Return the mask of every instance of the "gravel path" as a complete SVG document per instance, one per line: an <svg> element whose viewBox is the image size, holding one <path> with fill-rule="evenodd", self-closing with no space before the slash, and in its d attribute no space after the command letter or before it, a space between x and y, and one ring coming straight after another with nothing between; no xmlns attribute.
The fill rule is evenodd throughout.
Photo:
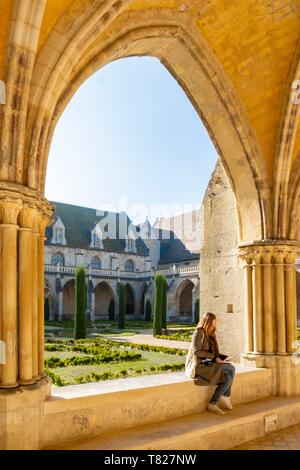
<svg viewBox="0 0 300 470"><path fill-rule="evenodd" d="M170 340L161 339L153 337L152 334L138 334L133 336L108 336L106 337L118 341L116 340L122 341L126 341L138 344L145 344L150 345L167 347L188 350L191 342L182 341Z"/></svg>

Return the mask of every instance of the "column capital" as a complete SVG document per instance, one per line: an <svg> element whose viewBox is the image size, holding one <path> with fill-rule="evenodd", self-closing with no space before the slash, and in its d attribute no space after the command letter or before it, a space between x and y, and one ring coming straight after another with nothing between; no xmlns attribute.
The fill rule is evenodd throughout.
<svg viewBox="0 0 300 470"><path fill-rule="evenodd" d="M1 198L0 201L0 220L1 224L8 225L17 225L18 221L18 217L23 205L23 203L22 199Z"/></svg>
<svg viewBox="0 0 300 470"><path fill-rule="evenodd" d="M19 222L20 228L31 229L33 228L34 223L34 219L36 216L36 208L27 204L25 204L20 211L19 216Z"/></svg>
<svg viewBox="0 0 300 470"><path fill-rule="evenodd" d="M254 260L255 257L263 256L265 262L273 256L277 257L282 258L282 262L285 261L293 263L297 257L300 257L300 242L288 240L265 240L261 241L256 241L251 244L239 244L239 252L240 258L250 265L250 259Z"/></svg>
<svg viewBox="0 0 300 470"><path fill-rule="evenodd" d="M45 230L47 227L47 226L51 225L52 221L52 213L51 215L44 212L40 212L38 216L39 232L42 237L46 236L45 235Z"/></svg>

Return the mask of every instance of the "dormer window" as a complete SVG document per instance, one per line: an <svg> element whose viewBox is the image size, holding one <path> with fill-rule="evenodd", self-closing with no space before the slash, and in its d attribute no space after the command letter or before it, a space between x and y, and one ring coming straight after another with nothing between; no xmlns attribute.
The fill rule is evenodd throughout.
<svg viewBox="0 0 300 470"><path fill-rule="evenodd" d="M103 249L102 232L100 226L99 228L99 224L95 225L91 232L91 243L90 247L93 248L99 249Z"/></svg>
<svg viewBox="0 0 300 470"><path fill-rule="evenodd" d="M126 240L126 245L125 250L126 252L135 253L137 252L136 243L136 237L132 228L130 230L129 228L128 234Z"/></svg>
<svg viewBox="0 0 300 470"><path fill-rule="evenodd" d="M135 240L131 238L129 238L128 241L128 251L133 252L135 251Z"/></svg>
<svg viewBox="0 0 300 470"><path fill-rule="evenodd" d="M56 244L65 245L67 244L65 236L65 227L61 219L59 218L58 218L52 227L53 229L53 233L51 243Z"/></svg>

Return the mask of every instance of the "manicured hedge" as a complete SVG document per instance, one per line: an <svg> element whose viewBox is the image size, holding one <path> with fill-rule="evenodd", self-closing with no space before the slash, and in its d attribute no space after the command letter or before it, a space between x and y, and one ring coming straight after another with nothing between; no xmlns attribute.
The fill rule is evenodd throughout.
<svg viewBox="0 0 300 470"><path fill-rule="evenodd" d="M162 295L162 327L163 329L167 329L167 293L168 285L167 280L164 276L163 278Z"/></svg>
<svg viewBox="0 0 300 470"><path fill-rule="evenodd" d="M142 358L141 354L135 353L128 351L102 351L96 355L92 356L73 356L69 358L62 359L57 357L52 357L45 359L45 367L56 368L72 366L90 365L106 363L113 363L123 361L136 361Z"/></svg>

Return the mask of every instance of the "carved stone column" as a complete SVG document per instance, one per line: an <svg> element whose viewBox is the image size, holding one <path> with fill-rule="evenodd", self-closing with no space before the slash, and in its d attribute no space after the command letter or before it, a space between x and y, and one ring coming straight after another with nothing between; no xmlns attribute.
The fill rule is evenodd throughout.
<svg viewBox="0 0 300 470"><path fill-rule="evenodd" d="M245 322L246 326L245 331L245 337L246 351L254 351L254 339L253 316L253 297L252 274L252 257L247 254L243 256L244 263L244 302L246 314Z"/></svg>
<svg viewBox="0 0 300 470"><path fill-rule="evenodd" d="M44 287L45 283L44 276L44 253L45 231L46 227L51 223L51 218L47 215L41 213L39 216L39 228L37 242L37 266L38 288L38 374L41 378L45 376L44 369Z"/></svg>
<svg viewBox="0 0 300 470"><path fill-rule="evenodd" d="M0 389L12 389L22 386L31 386L43 376L44 324L44 239L45 227L50 223L52 212L52 206L43 199L38 199L36 193L21 186L12 183L0 184L0 340L4 343L6 355L4 362L0 367Z"/></svg>
<svg viewBox="0 0 300 470"><path fill-rule="evenodd" d="M19 381L21 385L28 385L34 383L33 375L32 352L32 279L31 275L32 269L32 236L33 220L35 213L35 209L30 208L30 206L25 206L21 211L20 215L19 244Z"/></svg>
<svg viewBox="0 0 300 470"><path fill-rule="evenodd" d="M1 330L1 340L5 343L6 357L6 362L1 367L1 388L14 388L18 386L18 340L17 336L18 326L18 320L17 283L18 279L17 258L18 226L17 224L18 216L22 207L22 200L13 198L6 197L0 200L1 220L0 228L1 246L1 289L0 308Z"/></svg>
<svg viewBox="0 0 300 470"><path fill-rule="evenodd" d="M39 223L38 212L36 209L33 219L32 244L32 353L33 375L34 379L37 380L40 378L38 371L38 342L39 338L38 317L38 291L39 287L38 272L38 252L39 230Z"/></svg>
<svg viewBox="0 0 300 470"><path fill-rule="evenodd" d="M300 368L295 357L297 336L296 317L296 258L300 256L300 243L289 241L275 240L240 246L240 256L244 263L245 277L245 306L247 350L243 357L244 364L259 367L266 367L271 368L273 372L272 377L274 394L285 395L300 394Z"/></svg>

